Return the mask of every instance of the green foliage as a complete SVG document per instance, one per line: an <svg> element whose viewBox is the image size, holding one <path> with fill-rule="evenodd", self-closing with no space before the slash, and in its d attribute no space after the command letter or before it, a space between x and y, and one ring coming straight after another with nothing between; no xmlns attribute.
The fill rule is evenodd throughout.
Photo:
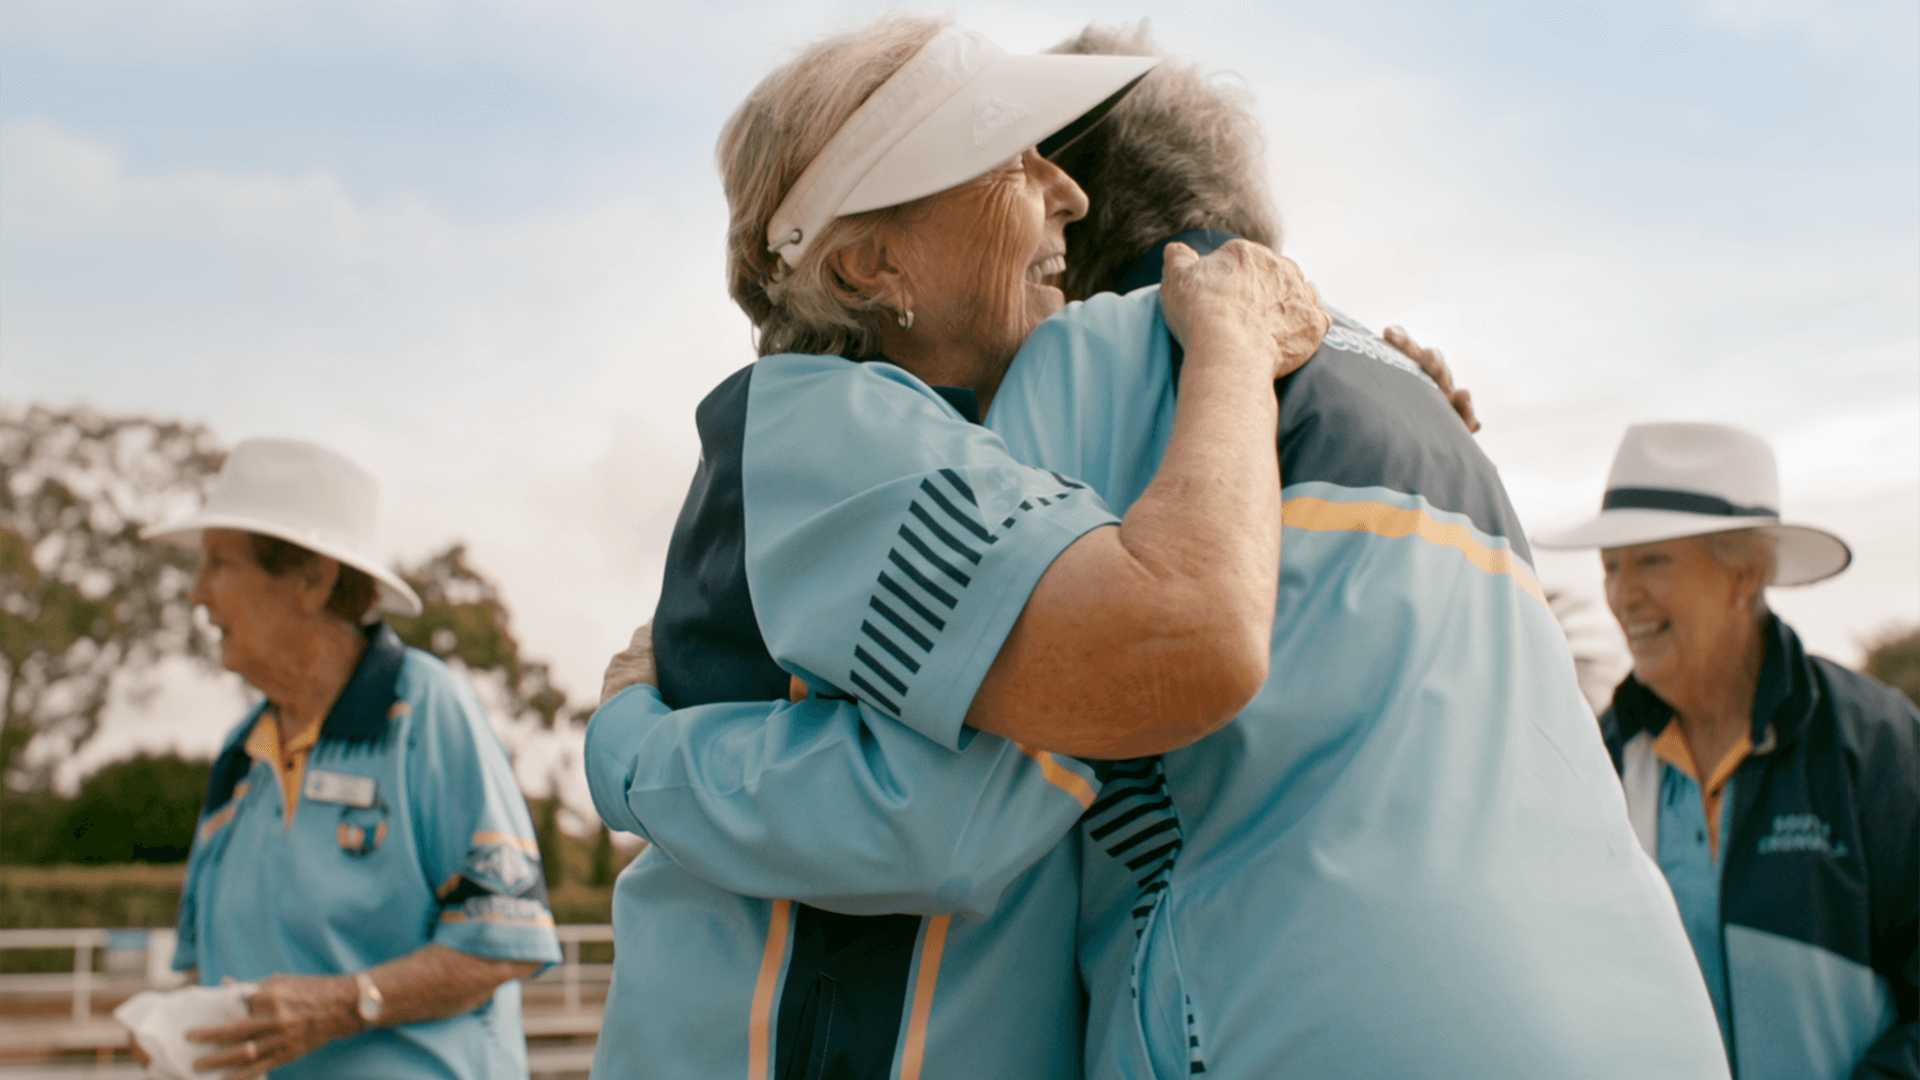
<svg viewBox="0 0 1920 1080"><path fill-rule="evenodd" d="M30 765L25 752L37 739L76 748L95 731L113 679L173 654L211 659L210 641L193 620L188 599L196 562L192 552L140 540L140 527L196 506L224 458L203 426L97 414L83 408L60 410L34 407L21 414L0 410L0 680L0 799L45 790L57 752L38 754Z"/></svg>
<svg viewBox="0 0 1920 1080"><path fill-rule="evenodd" d="M597 887L612 886L615 875L615 852L612 842L610 830L602 824L596 831L591 869L588 881L590 885Z"/></svg>
<svg viewBox="0 0 1920 1080"><path fill-rule="evenodd" d="M67 799L45 792L22 796L9 805L9 830L0 841L0 862L39 865L112 862L174 862L186 860L211 770L211 763L184 760L176 756L148 757L144 755L107 766L89 778L74 798Z"/></svg>
<svg viewBox="0 0 1920 1080"><path fill-rule="evenodd" d="M1916 706L1920 706L1920 624L1903 628L1890 629L1868 646L1866 669L1870 675L1905 694Z"/></svg>
<svg viewBox="0 0 1920 1080"><path fill-rule="evenodd" d="M529 802L535 818L536 838L540 851L545 879L549 893L556 891L564 884L567 877L563 835L558 826L558 800L549 799Z"/></svg>
<svg viewBox="0 0 1920 1080"><path fill-rule="evenodd" d="M388 616L389 623L408 645L431 652L472 672L499 672L516 711L538 713L544 727L552 728L565 705L567 696L551 683L548 664L524 660L509 629L509 615L496 587L469 564L464 544L456 544L412 567L402 567L401 574L422 598L423 612L417 617Z"/></svg>

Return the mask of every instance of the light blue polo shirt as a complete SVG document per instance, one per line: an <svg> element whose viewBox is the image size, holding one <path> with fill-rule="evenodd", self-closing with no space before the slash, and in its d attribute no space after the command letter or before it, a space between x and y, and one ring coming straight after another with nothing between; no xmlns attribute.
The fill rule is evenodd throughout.
<svg viewBox="0 0 1920 1080"><path fill-rule="evenodd" d="M694 656L662 684L723 695L743 669L782 689L793 672L815 691L804 703L712 701L670 711L654 687L634 686L602 706L589 727L585 760L596 806L607 823L655 841L615 886L616 969L593 1071L603 1078L845 1077L849 1080L1072 1080L1082 1060L1082 1000L1073 952L1080 864L1074 825L1099 790L1090 766L962 728L961 717L1035 583L1058 553L1088 530L1118 520L1085 486L1022 464L932 388L890 363L783 354L761 359L712 393L698 411L704 458L669 561L709 616L679 623L701 633L732 613L735 645L758 633L771 657L735 669ZM745 521L707 529L702 507L732 505L742 495Z"/></svg>
<svg viewBox="0 0 1920 1080"><path fill-rule="evenodd" d="M1269 679L1261 694L1225 729L1186 748L1134 769L1138 793L1105 793L1084 824L1081 966L1090 995L1087 1074L1099 1077L1185 1076L1698 1078L1726 1075L1712 1012L1664 882L1638 848L1599 732L1577 688L1568 648L1531 574L1524 538L1494 471L1443 398L1409 361L1357 324L1339 316L1317 356L1280 385L1284 543ZM1152 292L1097 298L1039 328L1008 374L987 420L1016 456L1086 480L1121 514L1151 478L1165 445L1175 378Z"/></svg>
<svg viewBox="0 0 1920 1080"><path fill-rule="evenodd" d="M531 819L502 746L470 689L437 658L407 647L382 623L369 629L369 647L324 724L307 761L302 793L290 822L273 765L251 759L243 746L265 705L236 727L219 758L193 846L178 922L177 970L197 967L202 985L262 979L275 974L336 975L356 972L436 944L484 958L555 963L560 957ZM518 981L508 981L480 1008L442 1020L374 1029L334 1042L273 1072L274 1077L523 1078L527 1070Z"/></svg>
<svg viewBox="0 0 1920 1080"><path fill-rule="evenodd" d="M1280 442L1287 514L1271 680L1229 728L1179 753L1118 766L1069 851L1081 864L1077 936L1090 1076L1724 1077L1713 1014L1666 887L1632 838L1622 797L1497 477L1433 386L1385 342L1344 320L1309 366L1283 385ZM736 851L689 874L669 850L623 876L615 918L649 949L675 947L670 927L706 917L713 931L683 944L712 972L687 994L759 1002L750 966L780 987L780 903L727 897L694 873L754 889L753 858L768 862L767 889L799 873L824 895L842 858L896 910L928 910L946 885L925 857L871 856L952 845L953 816L1032 842L1057 820L1000 821L940 782L838 784L821 776L895 777L955 760L897 756L864 733L892 718L963 756L989 739L962 726L972 696L1044 565L1075 536L1125 510L1149 484L1171 430L1175 368L1153 291L1072 305L1027 341L981 432L899 368L826 358L772 357L786 382L762 402L756 370L743 438L746 571L767 649L815 690L811 714L773 703L669 712L649 690L622 695L621 724L674 725L657 749L678 755L663 771L631 743L589 731L601 811ZM1030 985L987 963L955 983L982 1012L947 1012L962 1056L941 1064L954 1075L1025 1075L1003 1060L1014 1029L993 1026L1009 1001L1021 1023L1078 1024L1059 1007L1026 1008ZM1071 893L1051 886L999 894L995 948L1050 957L1049 918ZM640 774L670 775L700 791L653 799ZM735 1037L732 1020L688 1036L686 1053ZM767 839L813 831L792 866ZM1044 532L1039 554L1001 547ZM600 1074L623 1076L603 1039Z"/></svg>

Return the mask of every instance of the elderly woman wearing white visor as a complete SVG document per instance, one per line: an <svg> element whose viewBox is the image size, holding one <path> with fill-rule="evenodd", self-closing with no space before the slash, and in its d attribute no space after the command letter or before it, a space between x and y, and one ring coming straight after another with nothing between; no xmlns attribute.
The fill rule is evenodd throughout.
<svg viewBox="0 0 1920 1080"><path fill-rule="evenodd" d="M699 408L704 459L675 534L655 628L660 687L629 687L596 715L586 748L596 804L610 823L657 840L616 886L617 968L594 1071L605 1077L1065 1077L1079 1074L1083 1006L1073 951L1078 898L1076 825L1098 786L1092 767L1036 748L1123 757L1188 742L1231 718L1261 686L1277 588L1279 516L1274 380L1313 354L1329 322L1291 265L1245 242L1208 261L1181 247L1130 348L1164 344L1171 323L1187 346L1180 400L1159 413L1166 466L1122 519L1084 484L1021 462L980 421L1028 335L1062 307L1063 228L1087 209L1080 189L1043 153L1154 65L1150 57L1010 56L976 34L931 20L891 19L810 47L754 90L721 135L720 159L732 217L728 246L731 292L756 325L761 359L722 384ZM792 844L747 867L722 842L655 834L649 824L731 815L741 802ZM682 709L745 701L763 712L724 740L740 756L712 769L674 734L700 717L659 717L661 698ZM756 800L802 773L837 794L772 814ZM767 721L763 708L788 694L791 677L812 695ZM876 882L915 873L938 884L910 895ZM855 822L830 811L852 799L873 811ZM842 838L841 857L816 857L822 836ZM902 842L946 824L945 843Z"/></svg>
<svg viewBox="0 0 1920 1080"><path fill-rule="evenodd" d="M1805 652L1796 634L1767 608L1765 588L1813 583L1846 569L1851 555L1842 540L1819 528L1782 523L1775 460L1766 442L1737 428L1705 423L1648 423L1629 428L1615 457L1600 515L1582 526L1538 539L1539 547L1601 548L1609 606L1625 633L1635 664L1601 723L1622 776L1634 829L1671 884L1717 1012L1733 1071L1742 1080L1920 1076L1920 1037L1916 1025L1916 929L1920 908L1920 714L1900 695L1860 674Z"/></svg>
<svg viewBox="0 0 1920 1080"><path fill-rule="evenodd" d="M502 747L470 690L435 657L406 647L374 611L418 615L421 601L376 555L378 490L373 476L341 455L308 442L265 438L243 441L229 456L204 509L145 535L201 549L204 560L191 596L221 631L222 662L265 696L231 734L217 760L193 846L179 917L176 968L195 970L200 984L248 983L248 1018L188 1030L202 1069L229 1069L231 1077L525 1077L518 979L559 958L530 818Z"/></svg>

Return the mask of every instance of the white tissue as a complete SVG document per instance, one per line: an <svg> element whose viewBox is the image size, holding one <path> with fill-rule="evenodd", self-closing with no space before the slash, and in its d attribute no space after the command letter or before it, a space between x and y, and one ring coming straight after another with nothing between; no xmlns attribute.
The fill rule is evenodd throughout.
<svg viewBox="0 0 1920 1080"><path fill-rule="evenodd" d="M247 1001L256 986L238 983L215 987L191 987L168 991L145 991L135 995L114 1011L114 1018L128 1028L150 1060L148 1076L157 1080L221 1080L232 1068L202 1071L193 1069L193 1060L222 1048L216 1044L190 1042L184 1037L187 1031L236 1021L248 1017Z"/></svg>

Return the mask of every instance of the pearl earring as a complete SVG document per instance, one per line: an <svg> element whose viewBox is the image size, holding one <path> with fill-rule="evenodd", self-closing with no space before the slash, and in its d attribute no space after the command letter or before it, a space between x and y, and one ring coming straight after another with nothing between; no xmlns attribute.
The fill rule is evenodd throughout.
<svg viewBox="0 0 1920 1080"><path fill-rule="evenodd" d="M911 330L914 324L914 314L912 310L908 309L903 313L899 314L897 318L899 326L906 330Z"/></svg>

